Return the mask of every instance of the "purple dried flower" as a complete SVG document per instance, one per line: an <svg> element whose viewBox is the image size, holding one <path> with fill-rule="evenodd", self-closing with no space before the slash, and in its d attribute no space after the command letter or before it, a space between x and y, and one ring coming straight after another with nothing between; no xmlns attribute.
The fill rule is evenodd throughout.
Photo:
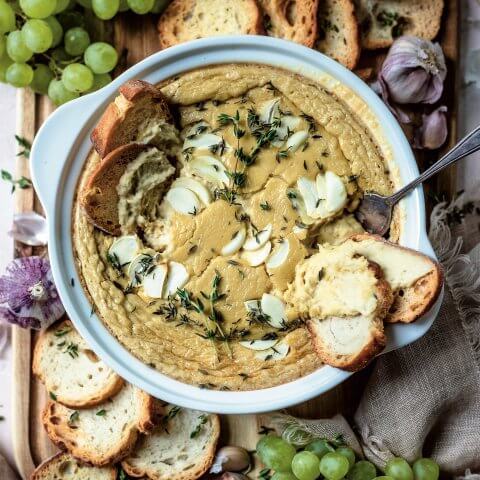
<svg viewBox="0 0 480 480"><path fill-rule="evenodd" d="M0 318L10 323L18 325L24 328L31 328L38 329L47 327L63 315L64 309L54 284L48 260L40 257L32 256L13 260L7 267L5 275L0 277Z"/></svg>

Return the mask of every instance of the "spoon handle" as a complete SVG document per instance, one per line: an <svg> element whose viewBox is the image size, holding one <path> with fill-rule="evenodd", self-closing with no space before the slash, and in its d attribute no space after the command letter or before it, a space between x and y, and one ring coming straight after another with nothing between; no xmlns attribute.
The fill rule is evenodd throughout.
<svg viewBox="0 0 480 480"><path fill-rule="evenodd" d="M389 203L393 206L414 188L445 168L468 155L477 151L480 150L480 125L462 139L448 152L434 164L413 181L402 188L388 198Z"/></svg>

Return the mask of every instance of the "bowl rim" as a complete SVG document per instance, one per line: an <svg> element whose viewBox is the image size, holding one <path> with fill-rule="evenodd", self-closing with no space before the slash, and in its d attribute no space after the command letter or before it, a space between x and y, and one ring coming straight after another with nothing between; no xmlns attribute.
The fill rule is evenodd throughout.
<svg viewBox="0 0 480 480"><path fill-rule="evenodd" d="M49 251L53 276L62 301L75 326L101 359L122 377L156 397L183 407L228 414L259 413L287 407L305 401L329 390L349 377L351 373L326 366L293 381L270 388L248 391L234 391L207 390L175 380L153 369L136 358L114 337L97 316L90 313L91 305L82 287L76 268L71 235L73 198L80 173L90 147L89 134L104 108L115 96L119 86L129 79L140 78L154 83L202 66L233 63L258 63L282 68L311 78L326 73L351 89L368 104L369 108L381 122L384 135L394 149L395 164L400 170L401 184L418 176L418 169L410 146L394 117L377 95L358 77L335 61L316 51L292 42L264 36L229 36L207 38L182 44L154 54L127 70L106 87L62 106L48 118L39 131L33 144L30 159L33 183L46 212L49 228ZM399 242L435 257L426 233L423 191L420 186L402 201L402 209L407 213ZM442 294L430 311L414 324L387 326L389 341L385 352L404 346L416 340L428 331L440 307ZM52 157L52 143L58 160L54 165L47 159ZM63 142L55 142L51 139L60 134Z"/></svg>

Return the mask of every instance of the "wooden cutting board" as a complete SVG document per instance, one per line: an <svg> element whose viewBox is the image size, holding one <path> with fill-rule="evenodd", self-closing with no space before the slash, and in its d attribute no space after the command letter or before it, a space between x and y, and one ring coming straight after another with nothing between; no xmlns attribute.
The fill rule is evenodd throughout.
<svg viewBox="0 0 480 480"><path fill-rule="evenodd" d="M41 413L47 398L44 388L31 374L31 354L36 335L15 326L12 337L13 351L13 424L12 438L16 464L22 478L26 479L37 465L56 451L44 432L41 422ZM86 20L97 23L100 39L105 38L112 42L122 54L117 74L158 50L157 36L155 28L155 19L151 16L142 17L124 13L107 26L90 18ZM353 415L371 369L367 368L334 389L317 398L289 409L293 415L311 418L326 418L340 412L348 418ZM449 147L456 141L456 107L455 96L456 86L458 15L456 0L448 0L439 40L447 57L449 73L445 87L445 101L449 109ZM43 122L54 109L47 98L34 95L30 90L19 90L17 109L17 134L31 141ZM222 443L240 445L250 449L254 448L262 421L262 416L249 415L241 416L230 415L222 417ZM427 187L427 194L450 197L455 193L455 180L454 169L437 176ZM25 212L34 210L42 214L42 208L32 189L17 190L15 201L15 212ZM47 254L45 249L26 247L20 244L15 244L15 256ZM377 66L385 52L366 53L361 60L361 66ZM29 177L28 159L20 156L17 161L16 175ZM439 156L437 152L417 155L421 170ZM55 161L53 148L51 162Z"/></svg>

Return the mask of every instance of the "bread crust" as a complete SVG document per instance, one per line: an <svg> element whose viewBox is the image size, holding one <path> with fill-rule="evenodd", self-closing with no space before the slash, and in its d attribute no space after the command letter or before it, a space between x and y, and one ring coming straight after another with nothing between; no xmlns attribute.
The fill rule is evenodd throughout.
<svg viewBox="0 0 480 480"><path fill-rule="evenodd" d="M121 145L134 141L131 130L127 128L126 120L140 102L148 99L151 103L151 108L157 108L167 122L172 122L172 115L168 104L162 93L153 85L142 80L130 80L123 84L119 89L120 96L113 102L108 105L97 125L91 134L91 140L94 147L101 158L103 158Z"/></svg>
<svg viewBox="0 0 480 480"><path fill-rule="evenodd" d="M212 430L213 441L209 446L208 450L203 453L204 457L200 463L196 468L187 472L180 472L176 475L173 476L169 475L167 476L157 475L153 472L146 469L139 469L129 464L127 459L121 462L122 467L128 475L137 478L146 477L151 480L195 480L199 478L208 471L212 464L214 459L218 442L220 435L220 420L218 415L214 414L209 414L212 419L213 432Z"/></svg>
<svg viewBox="0 0 480 480"><path fill-rule="evenodd" d="M314 46L318 31L318 22L317 13L319 0L296 0L296 14L294 19L290 18L289 6L292 2L289 0L260 0L259 2L265 14L269 17L273 27L271 31L266 28L266 33L276 37L287 39L304 45L311 48Z"/></svg>
<svg viewBox="0 0 480 480"><path fill-rule="evenodd" d="M192 33L191 37L187 38L183 40L179 40L176 32L177 24L185 24L184 16L190 14L198 0L173 0L160 17L157 26L159 37L160 48L164 49L188 40L193 40L201 37ZM262 14L256 0L244 0L244 5L239 6L250 15L250 22L246 28L242 31L237 32L237 34L247 34L254 35L264 33ZM219 6L220 8L225 0L219 0ZM214 13L219 14L222 12L215 12Z"/></svg>
<svg viewBox="0 0 480 480"><path fill-rule="evenodd" d="M30 480L46 480L54 478L49 475L51 468L54 468L56 463L60 464L65 461L71 460L76 460L67 453L63 452L59 452L51 457L45 460L39 465L37 467L30 477ZM117 471L115 467L111 466L112 467L101 467L109 470L109 474L110 480L116 480L117 476ZM92 467L93 469L98 467Z"/></svg>
<svg viewBox="0 0 480 480"><path fill-rule="evenodd" d="M117 191L117 186L129 163L136 158L142 153L154 147L148 144L128 143L117 148L108 154L98 166L89 178L85 187L80 193L79 198L80 203L85 213L92 223L98 228L112 235L117 236L121 234L121 230L118 213L118 203L119 199Z"/></svg>
<svg viewBox="0 0 480 480"><path fill-rule="evenodd" d="M350 239L357 242L372 238L376 241L385 243L423 258L427 258L431 262L432 270L424 276L417 280L414 285L404 290L402 296L401 291L394 292L394 301L385 318L385 322L390 323L411 323L417 320L428 312L436 302L442 290L444 278L443 270L440 264L426 255L414 250L386 240L381 236L365 233L353 235Z"/></svg>
<svg viewBox="0 0 480 480"><path fill-rule="evenodd" d="M76 399L66 398L59 393L56 393L57 401L67 407L75 409L83 409L93 407L105 401L118 393L124 385L123 379L114 373L110 382L106 385L102 391L98 391L96 395L90 398ZM47 330L41 332L39 337L36 341L33 354L32 369L33 374L43 383L48 391L52 390L49 386L48 375L41 367L41 359L43 350L51 332L60 328L69 328L74 329L72 322L69 320L62 320L49 327Z"/></svg>
<svg viewBox="0 0 480 480"><path fill-rule="evenodd" d="M137 408L140 410L135 426L127 431L121 441L115 447L105 452L99 452L87 451L78 446L73 435L67 435L67 432L72 430L69 426L68 419L61 416L62 414L59 410L60 404L50 400L47 404L43 412L42 421L48 436L53 443L59 448L64 451L68 451L75 459L101 467L119 462L133 451L136 442L140 433L148 433L154 428L156 415L155 400L143 391L138 391L140 401Z"/></svg>

